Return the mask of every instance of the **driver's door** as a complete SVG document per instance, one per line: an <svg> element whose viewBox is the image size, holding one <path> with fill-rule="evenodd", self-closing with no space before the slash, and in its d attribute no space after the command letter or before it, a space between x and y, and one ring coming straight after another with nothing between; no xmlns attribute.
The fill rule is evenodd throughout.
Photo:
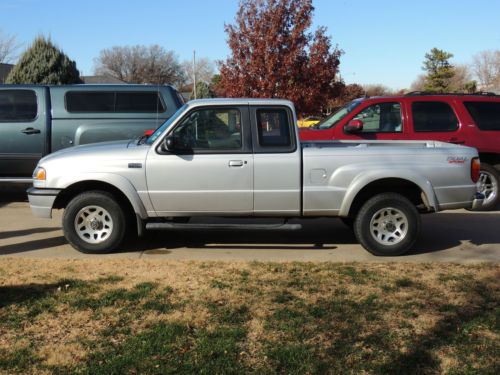
<svg viewBox="0 0 500 375"><path fill-rule="evenodd" d="M362 123L362 128L355 131L349 131L347 126L342 127L342 137L338 139L357 140L361 139L372 140L394 140L403 139L404 126L403 125L405 117L401 103L396 101L382 102L373 104L359 111L350 121L355 120Z"/></svg>
<svg viewBox="0 0 500 375"><path fill-rule="evenodd" d="M168 151L160 146L150 150L146 163L146 172L149 195L155 211L160 216L176 216L217 214L251 214L253 210L253 155L251 151L251 138L249 126L248 107L222 107L196 108L183 117L169 134L175 141L173 150Z"/></svg>

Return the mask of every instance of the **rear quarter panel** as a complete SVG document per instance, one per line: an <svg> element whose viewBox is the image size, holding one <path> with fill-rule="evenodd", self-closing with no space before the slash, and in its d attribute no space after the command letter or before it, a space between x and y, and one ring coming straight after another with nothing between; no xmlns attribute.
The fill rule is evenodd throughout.
<svg viewBox="0 0 500 375"><path fill-rule="evenodd" d="M470 177L470 161L477 154L476 150L464 147L444 147L426 148L424 142L407 142L399 146L377 141L369 145L361 143L341 142L332 142L321 146L305 147L303 151L304 157L303 182L304 180L303 199L304 215L308 216L327 215L334 215L346 216L353 200L361 189L370 183L384 178L398 178L413 182L424 192L430 204L436 211L447 208L464 207L471 201L476 188ZM464 162L450 162L459 160Z"/></svg>

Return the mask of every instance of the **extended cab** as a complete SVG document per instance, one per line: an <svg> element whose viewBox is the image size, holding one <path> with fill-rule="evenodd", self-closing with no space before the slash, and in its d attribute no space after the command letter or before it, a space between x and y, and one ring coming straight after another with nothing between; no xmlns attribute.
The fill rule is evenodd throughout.
<svg viewBox="0 0 500 375"><path fill-rule="evenodd" d="M183 101L179 93L173 88L169 86L135 85L81 85L51 86L29 85L0 85L0 183L25 182L31 183L32 172L40 159L50 153L68 147L97 142L128 139L143 135L146 130L154 130L182 106Z"/></svg>
<svg viewBox="0 0 500 375"><path fill-rule="evenodd" d="M419 212L435 212L446 209L471 208L482 203L482 195L477 193L475 184L479 175L479 163L476 149L433 141L409 141L393 142L359 141L299 142L294 106L286 100L215 99L190 101L146 140L97 144L66 149L43 158L34 172L34 186L27 191L34 216L50 218L53 209L64 209L63 228L67 239L77 250L95 253L106 252L118 247L132 222L139 236L147 229L196 228L200 224L189 223L188 218L195 216L280 217L285 221L282 226L249 225L249 229L299 229L301 225L285 223L288 218L301 217L339 216L353 226L357 239L370 252L380 255L396 255L408 251L416 240L419 229ZM230 223L229 228L243 226ZM207 223L203 229L213 227Z"/></svg>
<svg viewBox="0 0 500 375"><path fill-rule="evenodd" d="M448 94L436 95L419 92L415 92L402 96L359 98L351 102L312 128L301 130L300 137L304 141L311 140L434 140L470 146L478 149L482 168L477 190L486 196L481 209L486 210L494 209L500 201L500 96L488 93L470 95L464 94Z"/></svg>

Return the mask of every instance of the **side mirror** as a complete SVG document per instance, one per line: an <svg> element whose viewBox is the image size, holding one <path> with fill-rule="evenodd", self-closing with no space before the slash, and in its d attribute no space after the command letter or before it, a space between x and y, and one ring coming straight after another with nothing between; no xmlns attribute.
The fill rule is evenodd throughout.
<svg viewBox="0 0 500 375"><path fill-rule="evenodd" d="M155 131L151 129L149 130L145 130L143 134L143 135L147 137L151 136L154 132Z"/></svg>
<svg viewBox="0 0 500 375"><path fill-rule="evenodd" d="M162 148L164 151L168 151L172 152L175 151L176 146L175 137L171 135L165 138L163 142Z"/></svg>
<svg viewBox="0 0 500 375"><path fill-rule="evenodd" d="M363 129L363 123L362 121L358 119L353 119L355 120L351 120L344 128L346 132L352 133L361 132Z"/></svg>
<svg viewBox="0 0 500 375"><path fill-rule="evenodd" d="M190 154L193 152L192 147L183 140L183 138L178 135L168 135L164 140L161 147L162 151L167 152L178 154Z"/></svg>

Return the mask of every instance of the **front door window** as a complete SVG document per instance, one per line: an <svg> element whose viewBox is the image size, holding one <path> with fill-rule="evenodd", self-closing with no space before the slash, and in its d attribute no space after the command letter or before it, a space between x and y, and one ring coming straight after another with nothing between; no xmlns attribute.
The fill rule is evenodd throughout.
<svg viewBox="0 0 500 375"><path fill-rule="evenodd" d="M401 107L400 103L394 102L389 102L387 103L380 103L369 106L363 110L352 119L357 120L361 120L363 123L362 133L387 133L402 132L402 124Z"/></svg>

